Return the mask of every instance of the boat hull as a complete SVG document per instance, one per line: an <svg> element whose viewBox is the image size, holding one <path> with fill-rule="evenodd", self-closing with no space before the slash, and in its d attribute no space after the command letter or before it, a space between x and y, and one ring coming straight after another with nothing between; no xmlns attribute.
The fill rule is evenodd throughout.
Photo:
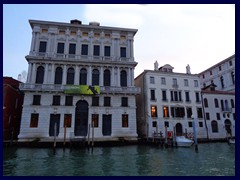
<svg viewBox="0 0 240 180"><path fill-rule="evenodd" d="M193 142L193 140L186 138L183 136L177 136L176 139L177 146L182 147L188 147L192 146Z"/></svg>

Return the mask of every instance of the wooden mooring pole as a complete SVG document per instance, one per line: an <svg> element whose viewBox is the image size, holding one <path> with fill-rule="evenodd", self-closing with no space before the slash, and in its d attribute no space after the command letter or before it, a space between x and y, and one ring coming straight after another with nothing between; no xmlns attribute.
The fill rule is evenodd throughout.
<svg viewBox="0 0 240 180"><path fill-rule="evenodd" d="M65 152L66 138L66 124L64 127L64 137L63 150Z"/></svg>

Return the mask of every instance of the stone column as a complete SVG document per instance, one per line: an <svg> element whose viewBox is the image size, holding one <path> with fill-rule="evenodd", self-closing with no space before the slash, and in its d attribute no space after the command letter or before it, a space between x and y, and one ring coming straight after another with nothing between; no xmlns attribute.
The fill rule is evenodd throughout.
<svg viewBox="0 0 240 180"><path fill-rule="evenodd" d="M76 65L75 70L74 84L75 85L79 85L79 75L80 77L79 73L79 69L78 65Z"/></svg>
<svg viewBox="0 0 240 180"><path fill-rule="evenodd" d="M44 78L44 80L43 84L47 84L48 82L47 83L48 75L48 64L45 64Z"/></svg>
<svg viewBox="0 0 240 180"><path fill-rule="evenodd" d="M111 85L109 86L116 86L116 85L115 82L116 84L114 77L115 77L114 68L115 67L112 67L111 72Z"/></svg>
<svg viewBox="0 0 240 180"><path fill-rule="evenodd" d="M117 78L118 76L117 80L118 78L117 82L117 86L121 87L120 86L120 68L118 66L117 71Z"/></svg>
<svg viewBox="0 0 240 180"><path fill-rule="evenodd" d="M28 68L28 72L27 79L26 83L31 83L32 69L32 63L29 62L28 65L29 63Z"/></svg>
<svg viewBox="0 0 240 180"><path fill-rule="evenodd" d="M30 53L31 55L33 51L34 53L35 49L36 43L35 45L36 37L36 32L33 31L32 33L32 37L31 48Z"/></svg>
<svg viewBox="0 0 240 180"><path fill-rule="evenodd" d="M88 81L87 80L88 83L86 84L91 85L92 85L92 69L91 64L88 68L88 79L87 77Z"/></svg>
<svg viewBox="0 0 240 180"><path fill-rule="evenodd" d="M63 70L63 75L62 84L65 85L66 85L67 73L67 66L65 64Z"/></svg>
<svg viewBox="0 0 240 180"><path fill-rule="evenodd" d="M36 33L35 44L35 52L37 52L38 54L39 50L39 32Z"/></svg>
<svg viewBox="0 0 240 180"><path fill-rule="evenodd" d="M100 86L103 86L103 75L104 77L103 67L101 65L100 70Z"/></svg>
<svg viewBox="0 0 240 180"><path fill-rule="evenodd" d="M53 63L51 66L51 84L54 84L55 78L55 67Z"/></svg>
<svg viewBox="0 0 240 180"><path fill-rule="evenodd" d="M32 75L31 82L31 83L35 84L36 80L36 65L37 64L33 63L32 73L31 77Z"/></svg>
<svg viewBox="0 0 240 180"><path fill-rule="evenodd" d="M131 81L132 79L131 74L132 76L131 71L131 70L132 69L128 68L127 77L127 86L131 86Z"/></svg>
<svg viewBox="0 0 240 180"><path fill-rule="evenodd" d="M132 77L132 81L131 85L134 86L134 68L131 68Z"/></svg>

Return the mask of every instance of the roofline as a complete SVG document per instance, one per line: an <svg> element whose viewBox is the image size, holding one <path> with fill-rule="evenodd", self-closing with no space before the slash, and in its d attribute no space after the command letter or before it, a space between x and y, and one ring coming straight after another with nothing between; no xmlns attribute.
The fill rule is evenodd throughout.
<svg viewBox="0 0 240 180"><path fill-rule="evenodd" d="M199 75L208 71L213 68L218 66L223 63L236 56L235 55L235 54L223 60L218 63L203 71L199 73Z"/></svg>
<svg viewBox="0 0 240 180"><path fill-rule="evenodd" d="M122 31L133 32L135 36L136 32L137 34L138 29L126 28L117 27L103 26L97 26L82 24L74 24L62 22L47 21L41 20L31 20L30 18L29 22L32 29L33 28L33 24L51 25L58 26L65 26L79 28L91 28L98 29L102 30L100 29L109 30Z"/></svg>
<svg viewBox="0 0 240 180"><path fill-rule="evenodd" d="M202 93L207 94L217 94L230 95L235 95L235 90L234 92L224 91L216 91L218 90L213 91L205 90L201 90Z"/></svg>
<svg viewBox="0 0 240 180"><path fill-rule="evenodd" d="M137 76L135 79L139 77L138 76L140 76L144 73L145 74L149 72L154 73L159 73L169 75L167 74L179 75L194 76L198 76L199 78L199 74L190 74L184 73L170 72L165 72L157 70L158 71L152 70L144 70L141 74Z"/></svg>

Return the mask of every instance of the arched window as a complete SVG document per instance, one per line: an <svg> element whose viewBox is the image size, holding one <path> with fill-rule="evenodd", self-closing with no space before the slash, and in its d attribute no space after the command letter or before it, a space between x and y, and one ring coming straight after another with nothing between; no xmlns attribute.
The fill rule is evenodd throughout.
<svg viewBox="0 0 240 180"><path fill-rule="evenodd" d="M84 68L83 67L80 71L80 75L79 84L82 85L86 85L87 83L87 70Z"/></svg>
<svg viewBox="0 0 240 180"><path fill-rule="evenodd" d="M122 87L126 87L127 85L127 72L124 70L122 70L120 74L121 78L120 76L120 83Z"/></svg>
<svg viewBox="0 0 240 180"><path fill-rule="evenodd" d="M220 78L221 83L221 87L224 88L224 80L222 75Z"/></svg>
<svg viewBox="0 0 240 180"><path fill-rule="evenodd" d="M208 101L205 97L204 99L204 106L207 107L208 107Z"/></svg>
<svg viewBox="0 0 240 180"><path fill-rule="evenodd" d="M234 100L232 98L231 100L231 107L234 108L235 108Z"/></svg>
<svg viewBox="0 0 240 180"><path fill-rule="evenodd" d="M216 109L217 108L219 107L218 101L219 100L215 98L214 101Z"/></svg>
<svg viewBox="0 0 240 180"><path fill-rule="evenodd" d="M62 77L63 71L61 67L57 67L55 73L55 80L54 84L62 84Z"/></svg>
<svg viewBox="0 0 240 180"><path fill-rule="evenodd" d="M110 78L111 80L110 70L106 69L104 72L104 86L110 86Z"/></svg>
<svg viewBox="0 0 240 180"><path fill-rule="evenodd" d="M228 102L229 101L225 100L225 106L226 110L229 110Z"/></svg>
<svg viewBox="0 0 240 180"><path fill-rule="evenodd" d="M67 74L67 80L66 84L74 84L74 70L72 67L68 69Z"/></svg>
<svg viewBox="0 0 240 180"><path fill-rule="evenodd" d="M43 84L44 78L44 67L43 66L39 66L37 69L36 78L36 84Z"/></svg>
<svg viewBox="0 0 240 180"><path fill-rule="evenodd" d="M235 84L235 77L234 72L231 72L231 75L232 83Z"/></svg>
<svg viewBox="0 0 240 180"><path fill-rule="evenodd" d="M224 110L224 102L225 101L221 100L221 109Z"/></svg>
<svg viewBox="0 0 240 180"><path fill-rule="evenodd" d="M94 69L92 72L92 85L94 86L95 85L99 85L99 70L98 69Z"/></svg>
<svg viewBox="0 0 240 180"><path fill-rule="evenodd" d="M218 133L218 125L217 121L213 120L211 123L212 131L214 133Z"/></svg>

